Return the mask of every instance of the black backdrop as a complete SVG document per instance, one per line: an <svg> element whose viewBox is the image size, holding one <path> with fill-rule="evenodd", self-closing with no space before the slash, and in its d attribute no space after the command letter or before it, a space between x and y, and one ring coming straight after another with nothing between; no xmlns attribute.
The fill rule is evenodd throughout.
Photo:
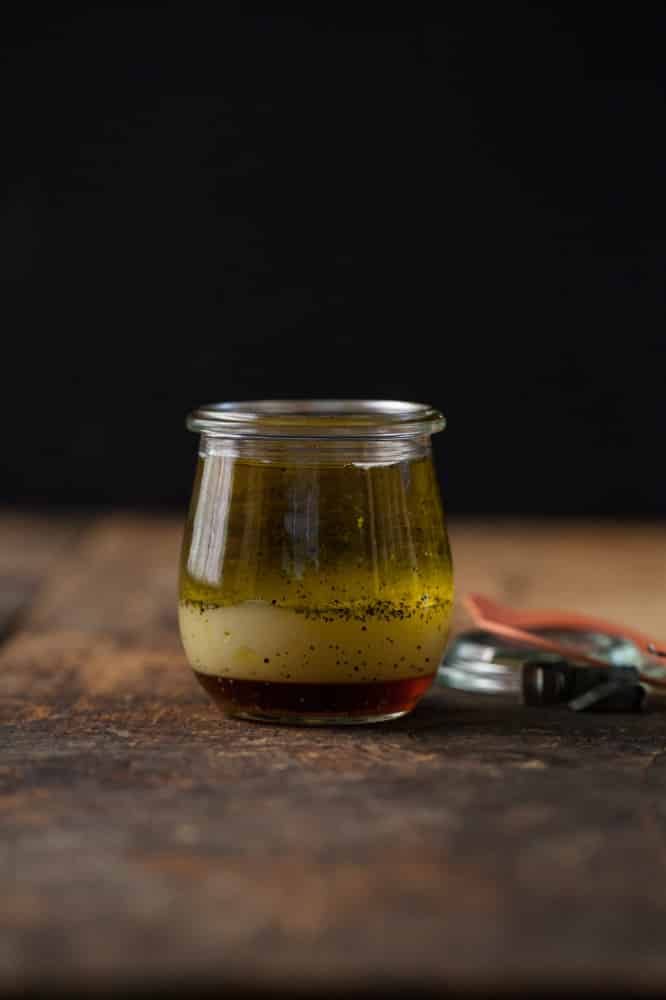
<svg viewBox="0 0 666 1000"><path fill-rule="evenodd" d="M663 269L663 8L649 4L559 12L504 4L452 7L438 23L402 17L225 17L185 4L172 7L54 9L46 15L25 4L3 24L3 173L6 177L0 245L3 286L3 494L8 503L183 505L189 491L195 442L183 429L184 412L197 403L218 399L293 396L394 397L429 401L447 412L450 428L436 443L449 507L461 512L664 514L666 507Z"/></svg>

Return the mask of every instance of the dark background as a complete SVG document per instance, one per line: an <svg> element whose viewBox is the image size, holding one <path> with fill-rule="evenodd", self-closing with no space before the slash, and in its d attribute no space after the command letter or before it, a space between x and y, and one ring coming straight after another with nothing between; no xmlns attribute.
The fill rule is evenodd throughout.
<svg viewBox="0 0 666 1000"><path fill-rule="evenodd" d="M435 22L401 17L221 17L196 6L64 9L42 14L30 4L3 18L2 221L3 404L2 485L7 503L184 505L189 491L195 442L183 429L184 412L201 401L279 396L394 397L432 402L449 416L449 430L436 441L448 507L454 511L658 515L666 513L663 158L664 16L661 4L560 10L513 5L466 5Z"/></svg>

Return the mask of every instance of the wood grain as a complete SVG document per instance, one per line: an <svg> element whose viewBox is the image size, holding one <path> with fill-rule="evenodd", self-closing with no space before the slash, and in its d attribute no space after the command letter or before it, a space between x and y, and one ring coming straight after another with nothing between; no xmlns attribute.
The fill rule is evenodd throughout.
<svg viewBox="0 0 666 1000"><path fill-rule="evenodd" d="M211 708L185 668L175 627L175 571L181 526L169 519L106 515L58 540L47 528L43 550L0 552L0 578L35 576L34 603L0 651L0 992L71 990L223 990L242 995L422 994L625 989L648 994L666 987L666 953L661 943L666 900L666 714L585 716L433 692L409 719L378 727L308 731L225 721ZM666 537L661 526L496 524L454 523L452 530L459 593L472 587L521 604L576 607L617 617L659 634L663 613ZM0 518L0 538L13 533Z"/></svg>
<svg viewBox="0 0 666 1000"><path fill-rule="evenodd" d="M83 528L87 518L80 516L49 517L24 514L18 511L9 511L0 516L0 639L14 630L22 614L31 604L41 583L45 580L50 566L55 558L61 555L67 545L73 543Z"/></svg>
<svg viewBox="0 0 666 1000"><path fill-rule="evenodd" d="M666 526L654 524L627 524L608 522L507 521L467 523L454 523L451 530L458 595L477 590L517 606L555 608L574 610L629 624L650 634L666 637Z"/></svg>

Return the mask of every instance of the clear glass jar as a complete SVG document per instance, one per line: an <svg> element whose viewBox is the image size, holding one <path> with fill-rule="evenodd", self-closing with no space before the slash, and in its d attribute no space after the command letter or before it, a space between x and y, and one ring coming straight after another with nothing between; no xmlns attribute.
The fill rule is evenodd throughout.
<svg viewBox="0 0 666 1000"><path fill-rule="evenodd" d="M443 415L427 406L404 402L324 400L229 403L204 406L188 416L188 428L201 434L197 471L183 545L180 584L180 629L187 657L199 681L223 711L236 717L301 724L362 723L394 719L410 711L432 684L446 643L453 597L452 566L440 496L431 455L430 435L445 426Z"/></svg>

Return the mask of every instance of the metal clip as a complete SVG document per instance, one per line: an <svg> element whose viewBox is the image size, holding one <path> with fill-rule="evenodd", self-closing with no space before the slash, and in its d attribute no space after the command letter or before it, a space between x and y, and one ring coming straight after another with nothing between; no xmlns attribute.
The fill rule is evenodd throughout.
<svg viewBox="0 0 666 1000"><path fill-rule="evenodd" d="M525 662L522 669L522 690L523 702L527 705L549 705L566 703L573 711L640 711L644 708L647 694L645 686L641 683L638 670L632 666L611 666L606 669L572 664L564 660L549 663L541 659L533 659Z"/></svg>

